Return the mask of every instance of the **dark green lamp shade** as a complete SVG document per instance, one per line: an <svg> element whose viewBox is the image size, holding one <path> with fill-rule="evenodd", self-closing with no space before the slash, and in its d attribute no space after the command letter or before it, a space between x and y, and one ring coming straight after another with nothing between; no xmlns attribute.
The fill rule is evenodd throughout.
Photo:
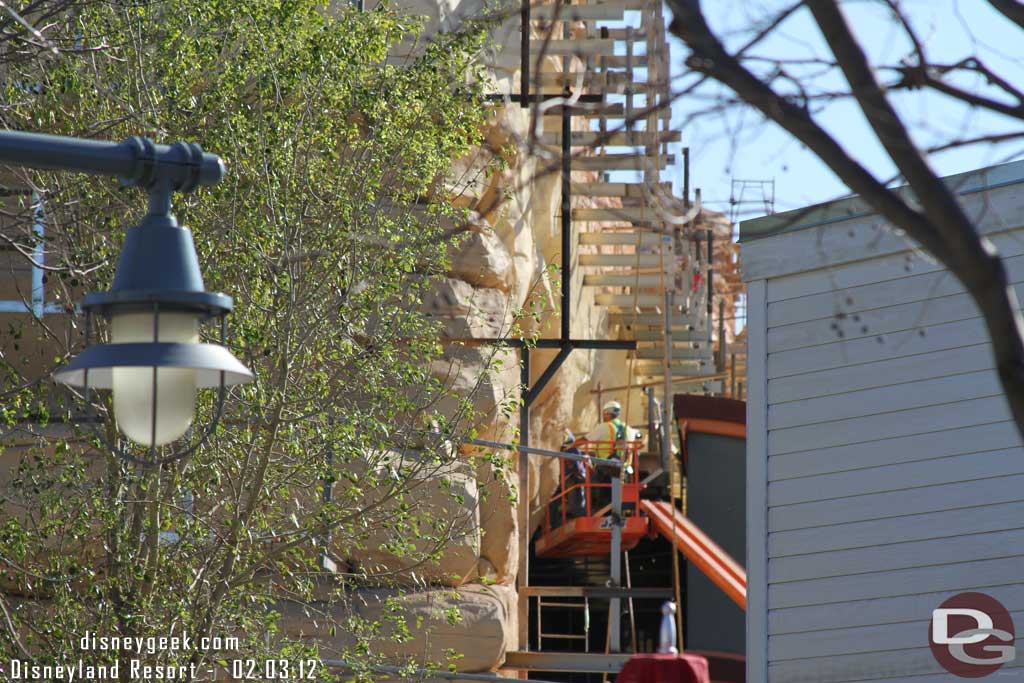
<svg viewBox="0 0 1024 683"><path fill-rule="evenodd" d="M57 382L77 387L85 387L87 370L89 386L96 389L113 389L113 368L168 368L191 369L196 371L196 388L214 388L220 386L222 373L225 386L247 383L253 379L253 374L223 346L203 343L199 344L157 342L153 343L136 343L104 344L87 347L67 365L54 372L54 378Z"/></svg>

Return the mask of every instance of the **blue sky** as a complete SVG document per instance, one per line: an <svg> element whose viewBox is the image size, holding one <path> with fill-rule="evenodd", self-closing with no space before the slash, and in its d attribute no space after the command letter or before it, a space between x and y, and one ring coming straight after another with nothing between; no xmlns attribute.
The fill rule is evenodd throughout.
<svg viewBox="0 0 1024 683"><path fill-rule="evenodd" d="M780 211L829 200L849 193L826 167L779 128L740 108L690 117L714 105L721 90L713 86L677 101L673 110L674 123L683 130L684 142L691 150L691 186L702 188L705 206L728 213L732 179L775 180L775 211ZM981 0L904 0L903 5L926 46L931 62L952 62L977 54L985 64L1024 88L1024 33ZM1006 118L969 109L940 95L918 91L893 97L919 145L930 146L956 138L1020 129L1020 123ZM895 171L853 101L839 100L825 105L815 118L860 162L886 179ZM909 44L883 3L876 0L843 3L855 31L875 64L895 64L908 52ZM786 3L769 0L705 0L703 5L712 28L734 46L745 42L751 27ZM789 59L827 58L830 54L808 12L803 8L752 54ZM1024 157L1024 140L1002 145L978 145L932 156L933 167L943 176ZM683 63L688 51L681 42L672 38L672 65L676 91L692 80ZM822 89L839 89L841 81L832 73L814 80ZM805 66L788 67L806 85L812 82ZM746 205L740 219L765 213L760 205ZM757 200L763 195L751 186L745 198ZM682 176L680 168L668 171L675 181Z"/></svg>

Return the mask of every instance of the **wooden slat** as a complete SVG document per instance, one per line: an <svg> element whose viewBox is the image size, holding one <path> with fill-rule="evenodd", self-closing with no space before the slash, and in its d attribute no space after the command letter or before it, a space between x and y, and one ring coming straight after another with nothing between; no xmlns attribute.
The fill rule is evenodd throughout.
<svg viewBox="0 0 1024 683"><path fill-rule="evenodd" d="M939 377L974 372L992 367L992 354L990 345L986 343L904 357L900 357L776 379L768 382L768 400L773 406L813 398L879 387L896 385Z"/></svg>
<svg viewBox="0 0 1024 683"><path fill-rule="evenodd" d="M590 56L614 56L616 41L608 39L590 38L588 39L572 39L566 40L558 39L548 40L540 39L531 41L531 53L536 56L543 54L547 56L579 56L583 57Z"/></svg>
<svg viewBox="0 0 1024 683"><path fill-rule="evenodd" d="M847 472L870 467L923 460L1016 447L1020 445L1020 437L1014 423L1004 418L1004 421L982 419L983 424L965 427L934 429L922 433L877 441L862 441L852 444L826 448L813 448L781 455L774 455L768 458L769 481L775 481L836 472Z"/></svg>
<svg viewBox="0 0 1024 683"><path fill-rule="evenodd" d="M656 268L662 265L663 260L660 254L654 253L640 253L636 254L580 254L578 258L580 266L627 267Z"/></svg>
<svg viewBox="0 0 1024 683"><path fill-rule="evenodd" d="M536 5L530 8L530 20L548 22L556 20L561 21L615 21L624 19L625 8L622 4L614 3L600 3L585 5L558 5L554 4Z"/></svg>
<svg viewBox="0 0 1024 683"><path fill-rule="evenodd" d="M926 334L922 337L917 330L908 330L883 336L880 343L876 337L867 336L848 340L844 339L828 344L770 353L767 362L769 379L867 363L986 343L989 338L979 317L932 326L926 329Z"/></svg>
<svg viewBox="0 0 1024 683"><path fill-rule="evenodd" d="M906 650L885 650L863 654L840 655L828 657L811 657L772 664L768 670L767 683L846 683L850 681L871 681L876 680L880 683L949 683L951 675L940 666L929 646ZM1003 666L999 673L1010 680L1015 680L1023 661L1019 658ZM926 630L928 625L926 620L920 626Z"/></svg>
<svg viewBox="0 0 1024 683"><path fill-rule="evenodd" d="M672 338L674 343L707 343L707 336L706 332L700 331L691 331L687 329L678 329L673 329ZM647 342L660 341L664 336L663 330L659 329L633 329L627 329L624 336L639 342ZM686 323L680 323L678 327L680 327Z"/></svg>
<svg viewBox="0 0 1024 683"><path fill-rule="evenodd" d="M769 525L772 531L788 531L825 525L854 523L902 515L922 514L983 504L1012 502L1021 498L1019 486L1024 482L1024 474L1010 474L997 479L972 476L969 480L876 493L789 505L776 506L769 512ZM1002 470L1010 469L1004 463L1000 464ZM1015 451L1015 457L1020 458L1023 453ZM931 460L922 464L931 465Z"/></svg>
<svg viewBox="0 0 1024 683"><path fill-rule="evenodd" d="M950 546L957 547L956 561L978 561L1017 556L1024 547L1024 529L987 533L969 534L952 539L944 538L815 554L807 557L780 558L770 562L770 580L776 584L788 581L825 579L865 573L891 571L946 565L950 562Z"/></svg>
<svg viewBox="0 0 1024 683"><path fill-rule="evenodd" d="M624 154L610 154L574 157L572 161L573 170L592 170L590 171L663 169L674 162L674 155L658 155L654 157L641 153L628 153Z"/></svg>
<svg viewBox="0 0 1024 683"><path fill-rule="evenodd" d="M976 425L982 422L1008 419L1010 415L1005 399L1002 395L893 412L876 415L769 431L769 453L773 454L850 444L872 440L904 436L932 431L938 425L948 428Z"/></svg>
<svg viewBox="0 0 1024 683"><path fill-rule="evenodd" d="M708 359L710 356L710 350L706 345L702 345L698 348L683 348L673 347L673 359L676 360L684 359L689 360L695 360ZM630 354L633 358L642 359L660 360L664 357L663 348L642 348L634 350Z"/></svg>
<svg viewBox="0 0 1024 683"><path fill-rule="evenodd" d="M878 283L810 295L769 304L768 311L768 324L771 328L824 318L833 318L839 311L850 315L869 310L892 307L896 305L927 301L964 293L964 288L949 271L937 271ZM1010 283L1024 283L1024 256L1017 256L1002 259Z"/></svg>
<svg viewBox="0 0 1024 683"><path fill-rule="evenodd" d="M816 519L806 515L807 511L826 513L830 502L893 491L906 492L910 489L1002 476L1024 475L1024 448L1010 448L985 452L867 468L845 472L810 476L805 478L772 482L769 493L769 505L780 508L777 514L782 516L789 528L798 528L794 525L804 521L817 522L819 526L830 523L829 518ZM910 514L899 509L900 500L894 500L896 507L860 511L864 518ZM967 504L980 505L986 501L982 498ZM822 505L809 505L819 501Z"/></svg>
<svg viewBox="0 0 1024 683"><path fill-rule="evenodd" d="M638 42L646 41L648 36L644 30L635 28L606 28L602 28L602 37L606 37L618 41L625 41L631 39Z"/></svg>
<svg viewBox="0 0 1024 683"><path fill-rule="evenodd" d="M625 114L625 107L620 103L606 103L604 104L590 104L574 106L571 111L573 116L587 117L596 118L600 117L611 118L622 118ZM561 116L560 107L556 106L545 110L544 113L548 117Z"/></svg>
<svg viewBox="0 0 1024 683"><path fill-rule="evenodd" d="M711 348L710 343L707 339L692 340L680 339L677 335L673 335L672 340L672 344L673 348L681 348L698 349ZM657 349L659 354L664 347L664 343L661 340L644 342L645 345L638 347L642 349Z"/></svg>
<svg viewBox="0 0 1024 683"><path fill-rule="evenodd" d="M945 592L894 597L883 600L856 601L836 604L817 605L773 610L769 617L769 633L792 633L837 628L901 622L907 619L906 615L930 615L931 611L950 596ZM1024 583L998 587L993 593L1010 612L1024 609ZM948 678L944 678L942 683L948 683Z"/></svg>
<svg viewBox="0 0 1024 683"><path fill-rule="evenodd" d="M615 68L622 69L627 68L627 58L624 56L606 56L602 55L601 60L602 67L611 68ZM634 55L631 61L632 67L644 67L648 66L648 55Z"/></svg>
<svg viewBox="0 0 1024 683"><path fill-rule="evenodd" d="M772 607L790 607L896 597L920 593L944 591L958 592L969 586L983 591L984 587L1016 583L1020 578L1020 568L1024 563L1022 557L1012 557L950 565L873 573L869 574L773 584L769 585L769 601Z"/></svg>
<svg viewBox="0 0 1024 683"><path fill-rule="evenodd" d="M589 182L587 183L572 183L571 189L573 193L582 196L623 197L630 197L643 198L645 194L642 183L609 183ZM671 193L671 184L665 183L659 183L661 189Z"/></svg>
<svg viewBox="0 0 1024 683"><path fill-rule="evenodd" d="M810 651L817 657L868 654L880 651L891 651L914 648L920 644L922 624L918 620L908 621L903 623L822 631L803 634L774 636L769 641L769 659L774 662L804 659ZM1018 621L1023 614L1011 614L1011 618Z"/></svg>
<svg viewBox="0 0 1024 683"><path fill-rule="evenodd" d="M912 250L905 237L888 229L884 220L872 213L816 227L779 234L767 239L755 239L745 242L743 248L744 278L748 280L779 277L789 274L834 267L848 263L872 259L895 253L906 253ZM960 204L980 234L1003 232L1020 226L1020 217L1024 215L1024 184L1018 183L960 196Z"/></svg>
<svg viewBox="0 0 1024 683"><path fill-rule="evenodd" d="M632 365L635 372L647 375L663 375L663 361L660 359L636 359L632 361ZM670 366L673 370L686 368L695 371L710 368L712 364L709 359L701 359L697 358L689 359L674 358Z"/></svg>
<svg viewBox="0 0 1024 683"><path fill-rule="evenodd" d="M1003 390L994 371L987 369L978 372L940 377L876 388L840 393L819 397L813 401L798 401L768 406L768 426L770 430L829 422L837 420L862 417L896 411L1001 395Z"/></svg>
<svg viewBox="0 0 1024 683"><path fill-rule="evenodd" d="M768 550L770 558L820 553L829 551L898 543L1014 529L1020 527L1020 515L1024 513L1024 501L1013 502L885 519L772 533L769 537ZM893 584L899 584L894 577ZM960 571L951 571L953 575Z"/></svg>
<svg viewBox="0 0 1024 683"><path fill-rule="evenodd" d="M770 303L820 293L826 293L849 288L880 283L890 280L899 280L908 277L942 270L942 266L914 252L903 252L859 262L846 264L841 268L832 268L790 275L770 280L767 285ZM1002 232L988 236L1002 257L1009 258L1024 254L1024 241L1016 233Z"/></svg>
<svg viewBox="0 0 1024 683"><path fill-rule="evenodd" d="M572 209L572 218L579 221L604 222L624 222L645 223L658 222L662 221L657 212L647 207L627 207L599 208L586 207ZM604 157L585 157L585 159L600 159Z"/></svg>
<svg viewBox="0 0 1024 683"><path fill-rule="evenodd" d="M614 132L602 133L598 131L573 131L570 140L571 145L591 147L601 145L614 147L619 146L634 147L665 143L678 142L681 138L680 131L661 131L650 133L642 131L634 132ZM561 144L561 132L545 132L540 137L541 142L553 146Z"/></svg>
<svg viewBox="0 0 1024 683"><path fill-rule="evenodd" d="M579 245L610 245L652 247L658 246L666 239L671 241L671 237L661 233L640 231L631 231L627 232L580 232L579 239Z"/></svg>
<svg viewBox="0 0 1024 683"><path fill-rule="evenodd" d="M662 331L664 324L664 315L653 313L637 313L629 311L627 312L614 312L609 315L610 320L617 324L632 326L640 326L655 327ZM681 328L695 331L696 322L692 316L681 313L675 313L670 318L670 323L675 330ZM707 332L702 332L705 336Z"/></svg>
<svg viewBox="0 0 1024 683"><path fill-rule="evenodd" d="M931 326L978 317L979 313L976 305L968 294L957 294L939 298L859 312L856 319L850 318L841 320L823 319L770 328L768 332L769 353L802 348L826 344L843 339L848 340L918 330ZM1013 286L1019 301L1024 295L1024 283Z"/></svg>
<svg viewBox="0 0 1024 683"><path fill-rule="evenodd" d="M615 294L599 293L595 295L595 304L602 306L614 306L627 308L631 309L635 306L646 307L657 307L664 304L664 296L659 294L649 294L645 293L637 294Z"/></svg>
<svg viewBox="0 0 1024 683"><path fill-rule="evenodd" d="M583 276L583 287L662 287L672 282L666 275L658 273L602 273L600 274L587 274Z"/></svg>

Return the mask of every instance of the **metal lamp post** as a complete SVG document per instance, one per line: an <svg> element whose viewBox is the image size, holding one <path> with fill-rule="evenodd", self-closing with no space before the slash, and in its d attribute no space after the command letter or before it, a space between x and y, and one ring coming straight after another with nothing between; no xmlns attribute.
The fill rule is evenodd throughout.
<svg viewBox="0 0 1024 683"><path fill-rule="evenodd" d="M192 425L197 389L217 387L220 391L216 414L199 441L165 459L174 459L192 451L214 431L222 413L226 386L250 382L254 375L224 346L225 316L233 309L231 296L205 291L191 232L179 224L170 209L173 192L187 192L201 185L215 185L224 175L224 166L220 158L193 144L158 145L145 138L136 137L117 143L0 130L0 163L31 168L73 171L118 177L123 184L143 187L149 194L149 211L140 224L128 230L110 291L87 294L81 306L86 315L86 347L71 362L54 373L54 381L83 389L88 404L92 389L111 390L114 414L119 430L133 442L150 448L149 464L157 462L155 449L182 438ZM96 314L109 321L110 343L90 345L92 322ZM220 344L200 343L199 326L210 319L220 321Z"/></svg>

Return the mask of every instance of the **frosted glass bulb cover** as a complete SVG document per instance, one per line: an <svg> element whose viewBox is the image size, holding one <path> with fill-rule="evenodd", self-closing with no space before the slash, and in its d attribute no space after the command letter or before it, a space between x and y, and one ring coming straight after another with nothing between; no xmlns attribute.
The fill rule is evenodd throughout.
<svg viewBox="0 0 1024 683"><path fill-rule="evenodd" d="M183 436L191 424L194 416L196 392L196 371L188 368L160 368L156 370L156 416L155 433L153 424L154 400L153 389L154 367L114 367L113 372L113 393L114 415L119 429L131 440L145 446L168 444ZM187 313L164 313L159 314L159 328L154 336L154 313L128 313L113 315L111 322L111 343L158 342L199 343L198 316Z"/></svg>

